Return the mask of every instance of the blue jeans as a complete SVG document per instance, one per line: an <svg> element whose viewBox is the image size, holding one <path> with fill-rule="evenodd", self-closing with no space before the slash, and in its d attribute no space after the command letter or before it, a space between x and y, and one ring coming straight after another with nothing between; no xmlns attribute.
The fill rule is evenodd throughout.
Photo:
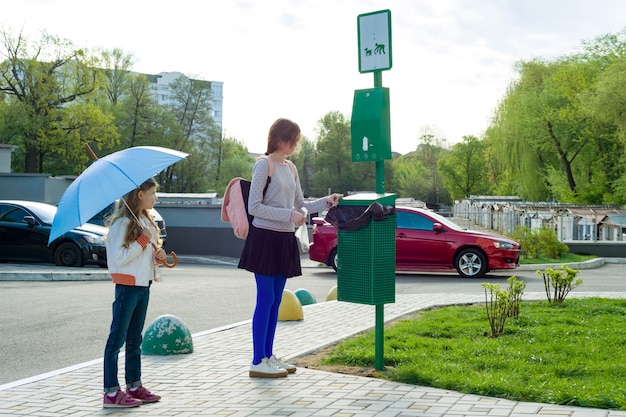
<svg viewBox="0 0 626 417"><path fill-rule="evenodd" d="M116 284L115 289L115 299L112 305L112 321L109 334L104 353L104 392L114 392L120 389L118 378L118 358L121 347L126 343L125 370L126 388L133 388L141 386L141 355L142 333L146 316L150 291L149 287L131 286Z"/></svg>

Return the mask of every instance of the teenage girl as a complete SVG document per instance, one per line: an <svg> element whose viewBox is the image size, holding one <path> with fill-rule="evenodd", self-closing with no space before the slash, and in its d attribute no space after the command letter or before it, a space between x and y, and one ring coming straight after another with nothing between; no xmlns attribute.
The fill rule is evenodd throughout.
<svg viewBox="0 0 626 417"><path fill-rule="evenodd" d="M296 371L296 367L280 360L274 355L273 345L278 316L278 312L287 278L301 276L301 269L299 248L294 231L307 220L300 210L306 208L308 212L318 212L323 211L337 204L343 194L334 194L309 202L305 202L296 170L286 158L294 152L300 139L300 127L291 120L281 118L274 122L269 131L266 155L272 160L274 167L273 174L268 184L269 163L265 158L259 158L253 169L248 208L250 213L254 218L241 255L239 267L254 273L257 290L256 305L252 321L253 355L249 373L251 377L275 378L285 376Z"/></svg>

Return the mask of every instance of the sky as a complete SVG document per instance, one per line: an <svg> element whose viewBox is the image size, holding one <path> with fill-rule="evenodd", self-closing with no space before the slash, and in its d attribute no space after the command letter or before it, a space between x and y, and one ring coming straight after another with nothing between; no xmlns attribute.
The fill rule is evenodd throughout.
<svg viewBox="0 0 626 417"><path fill-rule="evenodd" d="M578 52L582 43L606 34L622 31L626 25L624 0L219 0L125 0L18 0L3 5L0 15L0 28L15 35L21 33L29 39L38 40L42 31L71 41L76 47L113 49L119 48L135 57L134 71L152 74L177 70L192 78L224 82L223 121L224 135L244 143L252 153L265 152L269 127L278 117L287 117L298 123L307 139L316 140L318 121L330 111L338 111L350 120L355 90L375 87L373 73L359 73L358 15L389 9L391 16L391 46L392 68L382 72L382 85L390 90L391 150L403 154L416 150L421 135L431 133L446 139L449 145L460 142L465 135L482 136L507 88L516 79L515 63L521 60L552 59Z"/></svg>

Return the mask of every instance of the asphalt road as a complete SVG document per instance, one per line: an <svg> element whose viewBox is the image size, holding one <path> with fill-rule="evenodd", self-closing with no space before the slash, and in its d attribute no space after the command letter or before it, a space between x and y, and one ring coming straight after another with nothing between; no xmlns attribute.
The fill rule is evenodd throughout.
<svg viewBox="0 0 626 417"><path fill-rule="evenodd" d="M42 282L10 281L0 283L0 385L96 359L102 358L110 322L113 285L108 281L88 281L74 282L58 281ZM255 305L255 289L253 275L229 265L208 265L180 264L175 268L164 270L164 281L153 284L146 326L161 314L172 314L182 319L188 326L192 334L229 325L250 319ZM455 274L407 273L398 274L396 280L396 294L442 293L484 293L482 282L500 283L505 288L511 272L497 272L476 280L464 279ZM574 292L626 292L626 277L623 264L607 264L599 268L581 271L582 284ZM302 276L288 280L286 288L294 291L302 287L311 292L318 302L323 302L332 287L336 285L336 274L328 267L305 267ZM514 275L527 283L525 292L544 292L543 279L533 271L515 270Z"/></svg>

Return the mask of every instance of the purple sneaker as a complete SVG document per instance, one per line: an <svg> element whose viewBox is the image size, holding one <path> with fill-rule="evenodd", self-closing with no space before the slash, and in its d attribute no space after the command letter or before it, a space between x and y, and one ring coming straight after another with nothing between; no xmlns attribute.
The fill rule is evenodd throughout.
<svg viewBox="0 0 626 417"><path fill-rule="evenodd" d="M112 397L104 393L103 398L103 408L127 408L136 407L142 404L142 401L138 399L132 398L122 391L118 390L115 396Z"/></svg>
<svg viewBox="0 0 626 417"><path fill-rule="evenodd" d="M140 386L134 391L127 389L126 391L127 395L144 403L149 403L158 402L161 398L161 396L151 393L149 390L142 386Z"/></svg>

